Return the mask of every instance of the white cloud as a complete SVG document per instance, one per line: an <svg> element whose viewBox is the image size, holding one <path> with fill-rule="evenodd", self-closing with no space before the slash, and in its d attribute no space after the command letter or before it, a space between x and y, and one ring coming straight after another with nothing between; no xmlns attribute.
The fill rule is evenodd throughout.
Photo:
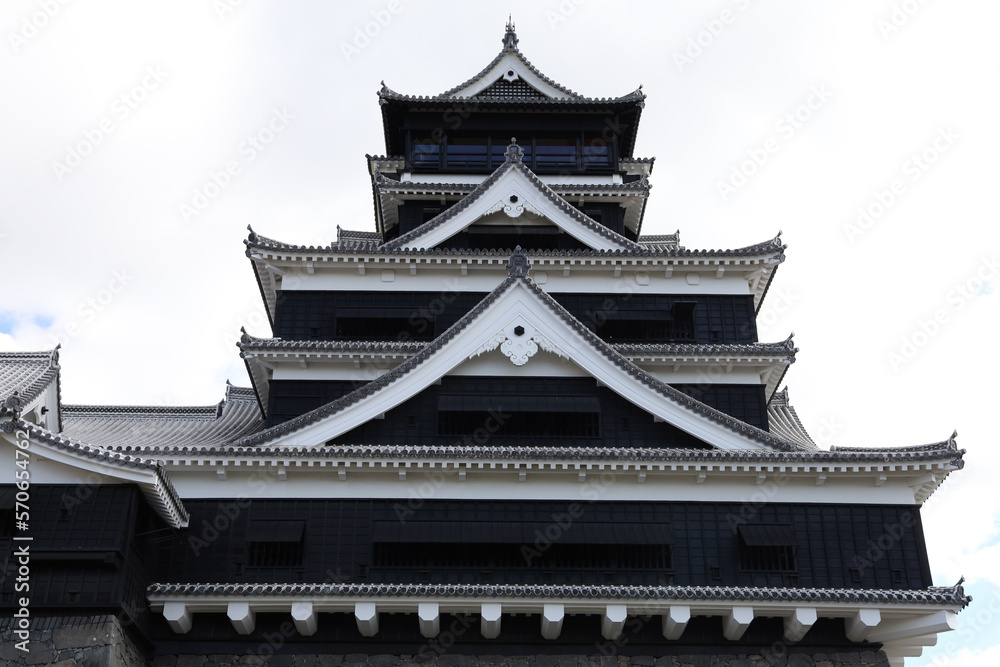
<svg viewBox="0 0 1000 667"><path fill-rule="evenodd" d="M1000 664L1000 646L994 646L983 650L978 650L963 648L956 653L949 655L924 656L917 659L911 658L907 659L907 667L995 667Z"/></svg>

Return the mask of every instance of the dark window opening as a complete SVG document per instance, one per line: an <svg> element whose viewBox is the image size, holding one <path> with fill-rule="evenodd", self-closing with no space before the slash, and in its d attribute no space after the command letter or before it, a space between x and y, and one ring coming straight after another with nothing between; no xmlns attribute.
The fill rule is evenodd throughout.
<svg viewBox="0 0 1000 667"><path fill-rule="evenodd" d="M438 168L440 163L441 148L440 144L430 139L419 139L414 142L411 154L411 159L413 167L418 168Z"/></svg>
<svg viewBox="0 0 1000 667"><path fill-rule="evenodd" d="M487 142L481 138L449 137L446 149L446 160L449 168L461 169L484 168L488 166Z"/></svg>
<svg viewBox="0 0 1000 667"><path fill-rule="evenodd" d="M444 570L566 570L600 572L607 571L659 571L672 569L672 536L669 524L643 523L579 522L567 524L524 521L518 522L480 522L468 521L403 523L387 521L373 525L373 567L416 570L425 573ZM536 546L541 539L545 547Z"/></svg>
<svg viewBox="0 0 1000 667"><path fill-rule="evenodd" d="M248 526L247 537L248 567L271 568L297 567L302 565L304 552L302 536L304 525L303 521L251 521Z"/></svg>
<svg viewBox="0 0 1000 667"><path fill-rule="evenodd" d="M598 437L600 433L600 403L596 398L579 396L538 396L516 395L496 396L480 395L443 395L438 397L438 435L453 436L482 434L486 436L511 437Z"/></svg>
<svg viewBox="0 0 1000 667"><path fill-rule="evenodd" d="M555 569L584 571L623 570L672 570L672 551L670 545L646 545L576 544L554 543L541 550L530 544L484 543L480 544L375 542L373 546L373 567L430 570L476 569L481 570Z"/></svg>
<svg viewBox="0 0 1000 667"><path fill-rule="evenodd" d="M764 525L744 525L739 527L740 547L740 568L745 571L758 572L796 572L795 558L797 543L792 526L783 524L766 524Z"/></svg>
<svg viewBox="0 0 1000 667"><path fill-rule="evenodd" d="M566 138L540 137L535 140L535 147L534 161L537 168L542 170L565 169L577 168L578 156L578 150L577 139L570 137Z"/></svg>
<svg viewBox="0 0 1000 667"><path fill-rule="evenodd" d="M452 248L490 250L503 249L512 249L518 245L527 250L562 250L585 249L586 245L574 237L553 226L517 225L473 225L443 242L440 246Z"/></svg>
<svg viewBox="0 0 1000 667"><path fill-rule="evenodd" d="M596 324L596 331L604 340L614 343L647 342L656 341L695 342L694 315L695 302L679 301L673 304L670 312L642 311L614 311L602 313L600 317L593 318L592 322Z"/></svg>
<svg viewBox="0 0 1000 667"><path fill-rule="evenodd" d="M337 338L358 338L380 340L415 339L434 338L433 321L424 320L420 322L410 321L414 318L398 317L337 317Z"/></svg>
<svg viewBox="0 0 1000 667"><path fill-rule="evenodd" d="M444 436L474 435L482 429L486 434L501 437L598 437L600 433L600 413L580 412L557 412L553 413L533 412L510 412L502 413L499 418L489 412L467 411L438 411L438 434Z"/></svg>
<svg viewBox="0 0 1000 667"><path fill-rule="evenodd" d="M601 167L605 166L609 163L610 153L610 148L605 140L601 138L592 138L583 146L583 156L584 168L591 167Z"/></svg>
<svg viewBox="0 0 1000 667"><path fill-rule="evenodd" d="M590 132L554 132L545 134L535 133L517 133L518 144L523 152L522 162L532 170L541 172L578 171L610 171L614 166L614 139L610 142L598 134ZM481 134L453 133L436 140L425 138L413 139L410 151L410 166L416 170L493 171L505 162L507 149L511 140L510 135L488 136Z"/></svg>

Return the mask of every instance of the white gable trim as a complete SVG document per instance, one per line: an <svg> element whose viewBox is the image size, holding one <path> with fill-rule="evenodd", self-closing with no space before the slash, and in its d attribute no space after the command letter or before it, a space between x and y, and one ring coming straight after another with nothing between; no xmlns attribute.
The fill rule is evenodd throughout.
<svg viewBox="0 0 1000 667"><path fill-rule="evenodd" d="M440 224L435 226L431 220L423 231L401 247L407 249L435 247L486 216L501 211L511 218L512 224L526 211L547 220L591 249L601 251L617 251L632 248L632 244L622 236L620 241L613 238L616 234L602 227L595 221L591 221L593 226L584 224L560 208L552 198L562 199L544 183L531 179L525 166L508 163L498 169L506 169L497 179L478 195L471 193L468 198L476 197L471 204ZM440 215L448 215L447 211Z"/></svg>
<svg viewBox="0 0 1000 667"><path fill-rule="evenodd" d="M474 82L450 95L452 97L470 97L478 94L497 81L502 78L511 82L520 79L546 97L557 99L570 99L565 93L546 82L536 74L513 52L508 52L487 72Z"/></svg>
<svg viewBox="0 0 1000 667"><path fill-rule="evenodd" d="M89 485L120 484L136 484L154 509L168 524L176 528L187 527L189 516L180 501L169 488L165 470L155 468L125 466L99 460L91 456L62 449L36 436L31 432L17 428L12 434L0 431L0 449L10 449L27 453L31 484L66 484L68 479L76 480L82 472L85 476L83 483ZM129 458L118 453L84 445L94 452L101 452L108 457ZM11 451L9 461L15 461L15 453Z"/></svg>
<svg viewBox="0 0 1000 667"><path fill-rule="evenodd" d="M532 340L540 350L567 358L610 389L657 419L668 423L717 448L732 450L772 450L766 445L676 403L647 387L639 380L623 372L620 367L550 309L523 281L515 280L487 309L411 371L371 394L330 415L270 441L274 445L293 447L321 446L327 441L381 416L387 411L401 404L455 369L469 358L485 353L503 354L496 350L503 340ZM523 327L524 331L519 337L515 332L516 327ZM530 356L522 363L530 363Z"/></svg>

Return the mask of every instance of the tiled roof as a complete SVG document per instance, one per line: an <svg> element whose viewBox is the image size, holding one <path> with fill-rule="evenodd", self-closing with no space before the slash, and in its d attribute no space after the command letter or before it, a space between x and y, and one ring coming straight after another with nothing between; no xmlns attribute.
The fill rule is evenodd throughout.
<svg viewBox="0 0 1000 667"><path fill-rule="evenodd" d="M273 350L278 351L319 351L335 353L368 353L375 354L387 352L396 353L416 353L426 346L426 342L408 341L326 341L286 340L279 338L260 338L244 334L238 344L241 350L252 352Z"/></svg>
<svg viewBox="0 0 1000 667"><path fill-rule="evenodd" d="M438 95L430 96L413 96L400 94L388 88L383 81L379 96L383 100L420 101L495 100L507 103L514 102L573 104L640 101L644 100L645 96L640 89L621 97L609 98L587 98L550 79L529 62L517 47L518 40L512 26L508 24L503 40L503 48L494 59L477 74L460 84ZM486 83L486 78L495 67L508 55L512 55L529 71L545 83L561 93L563 97L549 97L540 92L535 96L495 96L490 88L470 96L458 96L457 94L475 84Z"/></svg>
<svg viewBox="0 0 1000 667"><path fill-rule="evenodd" d="M960 453L964 453L964 450L959 450L957 444L956 439L958 435L956 430L949 439L942 443L934 443L923 445L893 448L890 451L899 452L921 453L931 451L938 451L944 446L951 450ZM866 447L847 447L833 446L830 450L840 453L844 453L859 454L885 452L886 448Z"/></svg>
<svg viewBox="0 0 1000 667"><path fill-rule="evenodd" d="M260 235L252 231L244 242L247 247L247 255L251 256L254 249L282 253L315 255L357 253L394 256L407 255L433 256L440 255L455 255L475 257L509 257L513 248L484 250L477 250L446 248L415 249L379 245L377 241L353 236L347 229L342 241L323 246L310 246L290 244ZM585 258L589 257L696 258L713 258L771 256L780 261L784 260L783 252L787 246L783 244L780 235L770 240L741 248L727 249L691 249L668 243L646 242L647 237L640 237L639 243L633 248L622 250L530 250L531 257L550 257Z"/></svg>
<svg viewBox="0 0 1000 667"><path fill-rule="evenodd" d="M268 458L283 457L294 459L413 459L515 461L622 461L646 463L770 464L819 465L901 463L960 460L966 451L952 448L945 442L915 450L911 448L887 448L853 452L831 451L801 448L793 451L604 447L562 447L446 445L434 446L375 445L329 446L321 447L243 446L204 448L172 447L112 447L113 451L154 456L200 455Z"/></svg>
<svg viewBox="0 0 1000 667"><path fill-rule="evenodd" d="M58 347L50 351L34 352L0 352L0 402L16 392L23 405L29 403L39 396L53 381L58 382L60 367L58 361Z"/></svg>
<svg viewBox="0 0 1000 667"><path fill-rule="evenodd" d="M773 395L768 405L768 420L770 432L808 447L816 447L816 445L802 424L795 410L789 403L787 387Z"/></svg>
<svg viewBox="0 0 1000 667"><path fill-rule="evenodd" d="M63 435L104 448L114 448L141 445L143 449L159 447L180 447L209 448L226 446L235 440L260 430L263 424L255 395L251 389L228 386L225 400L214 406L195 407L119 406L63 406Z"/></svg>
<svg viewBox="0 0 1000 667"><path fill-rule="evenodd" d="M342 229L338 224L337 229L337 236L338 242L351 240L355 241L372 242L381 242L381 236L376 232L370 232Z"/></svg>
<svg viewBox="0 0 1000 667"><path fill-rule="evenodd" d="M141 485L144 493L161 512L168 521L175 520L181 525L187 525L189 516L167 474L163 463L147 456L145 452L138 450L126 453L88 444L62 434L58 434L19 419L17 428L26 432L28 437L65 452L77 458L130 469L149 471L152 475L147 483Z"/></svg>
<svg viewBox="0 0 1000 667"><path fill-rule="evenodd" d="M612 349L626 357L641 356L756 357L792 357L797 350L789 339L782 342L738 344L702 344L680 343L644 344L623 343L611 344ZM415 341L353 341L339 340L329 341L307 340L292 340L256 337L246 334L238 344L240 348L249 351L320 351L336 353L417 353L428 343Z"/></svg>
<svg viewBox="0 0 1000 667"><path fill-rule="evenodd" d="M614 243L624 250L639 250L640 246L600 224L571 205L556 193L521 162L522 149L516 144L512 143L507 149L505 162L461 200L419 227L384 244L381 248L390 249L404 248L419 240L421 236L447 222L479 200L500 178L512 170L520 172L539 193L553 203L565 214L576 222Z"/></svg>
<svg viewBox="0 0 1000 667"><path fill-rule="evenodd" d="M288 421L242 439L235 444L245 446L265 443L331 416L379 391L421 365L489 308L499 297L519 281L532 292L553 312L594 348L635 380L674 403L717 423L738 434L779 450L796 450L806 447L799 442L786 440L745 423L688 396L673 388L637 366L617 352L583 325L550 296L525 277L509 277L468 313L418 353L366 385L331 402Z"/></svg>
<svg viewBox="0 0 1000 667"><path fill-rule="evenodd" d="M749 357L770 356L793 357L798 350L790 337L784 341L768 343L728 344L663 343L659 344L644 344L628 343L612 344L613 349L625 356L655 355L684 356L745 356Z"/></svg>
<svg viewBox="0 0 1000 667"><path fill-rule="evenodd" d="M368 598L397 597L524 599L536 598L557 599L713 600L726 601L765 602L800 601L804 603L857 603L967 606L972 598L965 595L961 586L920 590L787 588L704 586L557 585L505 584L368 584L333 583L329 584L219 584L205 583L183 584L155 583L147 588L147 595L182 596L327 596Z"/></svg>
<svg viewBox="0 0 1000 667"><path fill-rule="evenodd" d="M673 234L665 235L653 235L641 236L637 239L639 244L648 250L658 253L668 253L678 250L684 250L679 244L680 233L679 230Z"/></svg>
<svg viewBox="0 0 1000 667"><path fill-rule="evenodd" d="M481 80L509 53L513 53L521 62L530 71L546 83L569 97L576 98L582 98L578 94L550 79L543 74L530 63L517 48L518 40L512 23L508 21L502 41L504 49L480 72L465 82L443 93L438 97L451 97L457 92Z"/></svg>
<svg viewBox="0 0 1000 667"><path fill-rule="evenodd" d="M611 104L633 103L642 104L646 97L641 88L622 96L601 98L572 97L562 98L551 98L540 95L536 97L506 97L480 96L458 97L445 95L431 96L417 96L401 94L383 85L378 94L382 101L388 101L436 103L444 103L451 104L461 100L476 104L480 109L492 103L497 103L505 107L514 105L557 107L589 106Z"/></svg>

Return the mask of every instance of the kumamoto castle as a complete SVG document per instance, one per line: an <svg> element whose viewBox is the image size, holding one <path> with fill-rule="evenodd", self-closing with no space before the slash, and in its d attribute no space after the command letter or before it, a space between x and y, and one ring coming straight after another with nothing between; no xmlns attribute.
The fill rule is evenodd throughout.
<svg viewBox="0 0 1000 667"><path fill-rule="evenodd" d="M59 351L0 353L0 566L0 657L5 664L168 666L265 664L286 666L507 665L519 667L900 666L952 629L969 601L961 586L932 587L920 507L964 461L955 439L895 448L818 447L796 415L783 380L797 353L793 340L759 341L755 321L787 249L780 236L726 251L687 248L677 234L641 234L654 160L635 156L645 95L639 90L617 97L585 97L546 77L521 54L513 25L507 24L500 53L479 74L441 94L415 97L382 86L378 98L384 128L385 156L368 156L375 223L360 231L337 228L335 241L317 248L249 232L244 249L270 319L272 338L243 335L239 345L251 386L226 386L220 403L204 407L70 405L61 403Z"/></svg>

